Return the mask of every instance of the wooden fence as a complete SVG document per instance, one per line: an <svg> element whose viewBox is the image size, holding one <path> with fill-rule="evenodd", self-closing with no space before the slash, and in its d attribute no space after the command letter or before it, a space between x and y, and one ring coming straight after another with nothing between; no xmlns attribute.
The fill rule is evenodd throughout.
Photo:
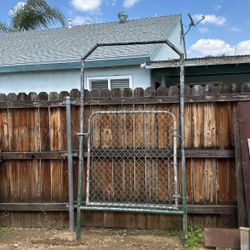
<svg viewBox="0 0 250 250"><path fill-rule="evenodd" d="M64 98L69 94L73 100L72 113L73 149L76 155L78 151L78 138L76 134L79 130L79 98L80 94L77 89L70 92L52 93L9 94L9 95L0 94L0 224L15 226L62 227L67 226L68 220L67 210L68 190L66 146L66 118ZM234 152L234 113L238 102L250 100L250 83L240 85L231 84L215 86L211 85L186 87L185 125L186 133L185 143L186 153L188 208L190 222L204 226L237 226L236 199L236 186ZM156 90L152 88L145 89L106 90L86 92L85 122L92 112L99 110L111 110L144 109L163 110L170 109L178 118L179 106L178 87L174 86L168 88L161 87ZM152 215L125 213L97 212L85 212L83 218L83 224L87 226L131 228L158 228L163 229L170 228L174 229L180 227L180 218L176 216ZM74 186L76 199L77 171L77 157L74 157Z"/></svg>

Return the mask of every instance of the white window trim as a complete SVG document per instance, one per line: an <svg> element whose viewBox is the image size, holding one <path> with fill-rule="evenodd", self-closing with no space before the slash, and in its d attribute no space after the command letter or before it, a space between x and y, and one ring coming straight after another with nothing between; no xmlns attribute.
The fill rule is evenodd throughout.
<svg viewBox="0 0 250 250"><path fill-rule="evenodd" d="M87 77L87 88L88 90L92 90L91 81L100 80L107 80L108 82L108 89L111 90L111 80L118 79L129 79L129 88L132 88L133 87L132 80L132 75L122 75L120 76L111 76L95 77Z"/></svg>

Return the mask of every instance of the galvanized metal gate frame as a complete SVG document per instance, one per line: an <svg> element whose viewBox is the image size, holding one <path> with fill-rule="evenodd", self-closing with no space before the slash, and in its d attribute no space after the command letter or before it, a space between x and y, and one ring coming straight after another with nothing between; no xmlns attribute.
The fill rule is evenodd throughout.
<svg viewBox="0 0 250 250"><path fill-rule="evenodd" d="M151 211L151 209L174 210L179 210L178 203L179 198L177 162L177 131L176 118L174 114L165 110L127 110L122 111L98 111L91 114L88 121L88 146L86 186L86 199L85 206L95 209L98 207L103 208L113 208L117 207L120 209L133 208ZM133 181L133 188L129 194L121 191L121 181L125 192L126 166L123 164L133 158L133 169L132 173ZM101 132L104 132L101 125L107 127L106 129L110 132L110 138L112 138L112 144L110 147L102 146L100 141L98 145L94 145L95 135L99 138ZM106 175L104 168L107 163L111 163L110 171L109 197L104 197L105 184L103 181ZM161 141L164 145L159 147L155 144L157 140L154 136L153 143L151 140L146 143L147 139L158 130L166 135L160 135ZM125 128L125 124L131 124L125 129L131 129L129 136L124 130L119 136L113 132L121 127ZM151 164L151 176L154 182L147 179L148 164L148 160ZM150 194L152 190L167 191L159 200L159 193ZM94 131L94 121L103 121L99 126L99 131ZM129 146L122 145L126 134L126 139L132 142ZM134 121L139 118L139 114L143 116L143 122L138 124ZM143 144L136 145L136 141L143 138ZM140 194L135 194L135 186L140 189ZM161 120L161 127L158 122L151 124L153 118L155 122ZM114 184L117 177L119 180L118 186ZM167 182L168 185L163 185L162 181ZM144 195L139 199L134 197ZM118 195L119 197L114 198L114 194ZM122 169L118 168L123 163ZM116 116L117 122L113 121ZM159 167L164 164L164 168ZM108 121L103 118L108 118ZM166 180L163 176L167 177ZM142 176L143 178L137 178Z"/></svg>
<svg viewBox="0 0 250 250"><path fill-rule="evenodd" d="M186 177L185 154L185 117L184 115L185 111L184 107L185 103L184 99L185 93L184 94L185 76L185 69L184 64L185 54L176 47L172 42L167 39L162 40L154 40L138 42L130 42L108 43L97 44L84 55L81 59L81 82L80 89L81 93L80 100L80 132L78 133L79 137L79 152L78 175L78 185L77 208L77 229L76 236L77 240L80 240L81 234L81 211L85 208L81 207L82 203L82 193L83 171L83 138L86 134L85 135L83 127L84 117L84 94L85 60L99 47L104 46L118 46L131 45L154 44L165 44L169 47L176 53L180 56L180 113L179 117L180 121L180 137L181 159L181 184L182 182L181 192L182 208L181 210L165 211L164 210L158 211L150 211L150 213L165 214L169 214L182 215L183 221L182 225L183 231L183 243L185 244L187 237L187 218L186 185ZM140 212L142 211L137 211L133 207L133 212ZM119 211L116 207L114 211ZM129 208L125 211L131 211ZM106 211L102 209L101 211ZM112 211L112 209L109 210Z"/></svg>

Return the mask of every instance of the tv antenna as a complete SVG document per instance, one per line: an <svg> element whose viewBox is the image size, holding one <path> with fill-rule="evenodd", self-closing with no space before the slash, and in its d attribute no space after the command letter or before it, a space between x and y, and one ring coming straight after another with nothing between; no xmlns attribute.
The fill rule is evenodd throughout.
<svg viewBox="0 0 250 250"><path fill-rule="evenodd" d="M186 35L191 29L195 27L205 19L205 17L206 16L202 15L199 20L195 23L191 15L191 14L188 13L188 16L190 20L189 26L187 30L184 34L185 37Z"/></svg>

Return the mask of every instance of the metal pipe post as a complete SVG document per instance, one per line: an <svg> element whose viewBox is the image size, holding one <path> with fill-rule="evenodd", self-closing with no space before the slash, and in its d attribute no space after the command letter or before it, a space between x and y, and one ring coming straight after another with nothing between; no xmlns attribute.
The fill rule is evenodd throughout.
<svg viewBox="0 0 250 250"><path fill-rule="evenodd" d="M88 134L88 141L87 145L88 149L87 154L87 170L86 183L87 181L86 188L86 205L88 205L89 201L89 196L90 188L89 184L90 172L90 152L91 138L92 140L91 134ZM91 128L91 123L89 118L88 125L88 133L93 132Z"/></svg>
<svg viewBox="0 0 250 250"><path fill-rule="evenodd" d="M81 216L81 206L82 192L83 170L83 125L84 99L84 63L87 58L99 47L117 46L130 45L157 44L165 44L167 45L180 56L181 65L180 68L180 138L181 152L182 188L182 199L183 213L183 239L186 240L187 238L187 226L186 189L186 177L185 154L185 124L184 93L184 80L185 76L184 69L184 59L185 55L171 42L167 39L163 40L155 40L136 42L125 42L103 43L97 44L87 52L81 60L81 87L80 110L80 117L79 150L79 155L78 178L78 194L77 203L78 201L77 210L77 240L81 239L80 238Z"/></svg>
<svg viewBox="0 0 250 250"><path fill-rule="evenodd" d="M174 192L175 190L174 195L175 205L177 208L178 204L178 198L179 200L178 193L179 195L178 188L178 178L177 161L177 130L176 117L174 116L172 116L173 122L173 154L174 158L173 162L174 172Z"/></svg>
<svg viewBox="0 0 250 250"><path fill-rule="evenodd" d="M80 240L81 232L81 208L80 208L82 200L82 193L83 173L83 166L84 162L83 157L83 139L84 133L83 135L84 125L84 61L82 58L81 63L81 83L80 90L81 94L80 99L80 123L79 142L79 155L78 174L78 186L77 205L77 240Z"/></svg>
<svg viewBox="0 0 250 250"><path fill-rule="evenodd" d="M182 196L183 216L183 240L186 241L187 237L187 211L186 190L186 175L185 154L185 102L184 98L185 94L185 82L184 84L185 75L184 60L184 56L182 53L180 60L181 60L180 69L180 137L181 157L181 176L182 186L181 184L182 192Z"/></svg>
<svg viewBox="0 0 250 250"><path fill-rule="evenodd" d="M65 104L66 102L66 113L67 133L67 150L68 170L68 183L69 189L68 187L69 197L69 229L72 233L74 230L74 205L73 182L73 166L72 147L72 138L71 119L71 100L69 96L67 96L66 99Z"/></svg>

